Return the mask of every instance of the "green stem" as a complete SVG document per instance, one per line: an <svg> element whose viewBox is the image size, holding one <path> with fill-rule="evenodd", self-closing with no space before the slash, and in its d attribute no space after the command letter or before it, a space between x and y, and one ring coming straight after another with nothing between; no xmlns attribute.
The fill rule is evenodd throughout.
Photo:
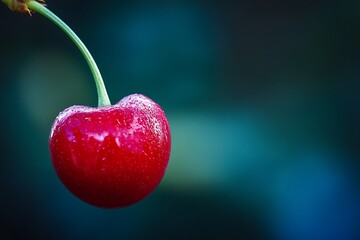
<svg viewBox="0 0 360 240"><path fill-rule="evenodd" d="M39 13L49 19L64 31L72 40L77 46L85 58L90 68L94 78L96 85L98 97L98 107L111 105L104 83L101 75L96 63L88 50L84 44L75 33L71 30L69 26L65 24L65 23L47 8L41 4L35 1L30 1L25 3L28 7L28 8L34 11Z"/></svg>

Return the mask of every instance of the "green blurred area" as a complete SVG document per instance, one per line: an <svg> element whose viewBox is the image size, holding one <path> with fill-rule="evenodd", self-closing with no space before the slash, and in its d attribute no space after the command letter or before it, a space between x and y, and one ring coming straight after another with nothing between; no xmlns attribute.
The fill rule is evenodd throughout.
<svg viewBox="0 0 360 240"><path fill-rule="evenodd" d="M0 185L2 191L0 203L0 239L30 238L61 239L73 238L82 239L328 239L360 239L359 159L360 155L360 46L360 3L354 0L256 1L132 1L80 2L47 0L48 7L70 25L88 47L100 68L113 104L131 93L141 93L150 97L161 105L169 119L173 140L171 158L166 176L156 191L140 203L125 209L109 210L97 209L82 202L68 192L56 176L49 157L47 141L52 122L59 112L72 105L96 106L97 99L94 81L84 59L71 41L51 22L37 14L30 18L12 13L2 4L0 8L1 21L0 56L1 138Z"/></svg>

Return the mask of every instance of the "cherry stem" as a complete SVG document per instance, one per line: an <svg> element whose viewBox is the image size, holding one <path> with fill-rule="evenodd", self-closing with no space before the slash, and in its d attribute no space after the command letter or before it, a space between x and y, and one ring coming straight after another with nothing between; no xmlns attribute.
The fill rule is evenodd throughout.
<svg viewBox="0 0 360 240"><path fill-rule="evenodd" d="M52 12L44 6L36 1L30 1L25 3L28 7L28 8L42 15L50 20L63 30L71 39L77 46L86 60L90 68L94 78L97 90L98 98L98 105L99 107L103 106L107 106L111 105L106 89L105 85L100 72L95 61L83 42L80 39L71 29L71 28Z"/></svg>

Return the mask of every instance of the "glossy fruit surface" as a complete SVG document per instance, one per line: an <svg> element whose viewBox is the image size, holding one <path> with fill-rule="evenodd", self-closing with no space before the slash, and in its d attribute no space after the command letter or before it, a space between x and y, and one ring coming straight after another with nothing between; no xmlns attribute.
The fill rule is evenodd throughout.
<svg viewBox="0 0 360 240"><path fill-rule="evenodd" d="M170 157L171 139L169 125L165 115L160 106L150 99L140 94L134 94L124 98L115 105L96 108L81 106L72 106L59 114L52 127L49 139L49 145L52 161L56 172L63 184L75 195L87 203L104 208L124 207L136 203L151 193L160 182L164 175Z"/></svg>

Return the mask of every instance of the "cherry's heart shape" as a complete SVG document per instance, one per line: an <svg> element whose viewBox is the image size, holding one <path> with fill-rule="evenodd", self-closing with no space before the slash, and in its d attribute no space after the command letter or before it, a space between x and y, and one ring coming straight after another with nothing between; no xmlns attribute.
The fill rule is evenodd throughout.
<svg viewBox="0 0 360 240"><path fill-rule="evenodd" d="M65 186L77 197L90 204L100 207L107 208L124 207L136 203L151 193L160 182L164 175L170 156L171 140L169 124L165 115L160 106L150 99L140 94L134 94L124 98L115 105L96 108L81 106L72 106L60 113L53 124L49 139L49 145L52 162L58 176Z"/></svg>

